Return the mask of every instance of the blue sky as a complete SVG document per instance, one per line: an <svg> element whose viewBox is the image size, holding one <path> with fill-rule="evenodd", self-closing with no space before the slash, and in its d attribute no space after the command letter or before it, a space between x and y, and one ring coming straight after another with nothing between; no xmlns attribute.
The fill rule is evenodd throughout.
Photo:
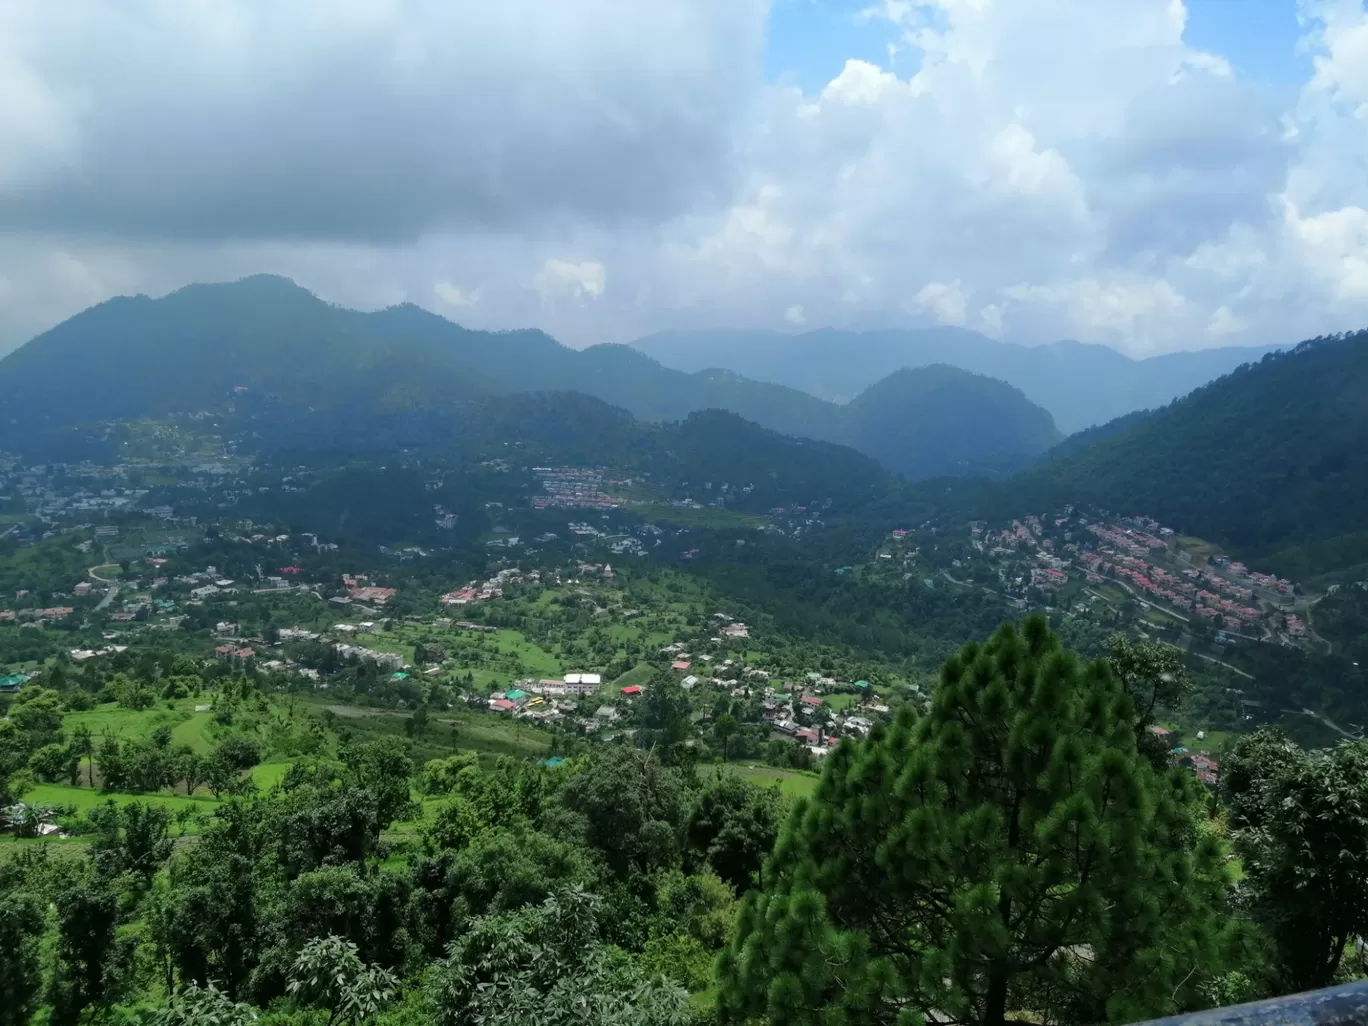
<svg viewBox="0 0 1368 1026"><path fill-rule="evenodd" d="M887 62L887 45L893 37L886 22L859 16L874 0L773 0L765 67L771 81L790 82L813 94L838 73L847 59L856 58L882 65ZM1296 51L1300 34L1295 0L1186 0L1189 14L1187 41L1196 48L1221 54L1247 79L1279 89L1304 83L1310 68L1308 59Z"/></svg>

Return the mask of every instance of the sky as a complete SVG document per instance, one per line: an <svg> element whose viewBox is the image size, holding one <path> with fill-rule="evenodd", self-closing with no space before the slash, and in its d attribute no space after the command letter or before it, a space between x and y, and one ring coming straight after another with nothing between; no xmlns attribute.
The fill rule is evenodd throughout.
<svg viewBox="0 0 1368 1026"><path fill-rule="evenodd" d="M474 328L541 327L571 345L620 342L669 328L858 329L955 325L1026 345L1072 338L1142 355L1223 345L1283 343L1368 326L1368 17L1364 0L564 0L70 0L0 0L0 353L105 298L268 272L286 275L330 301L365 309L410 301Z"/></svg>

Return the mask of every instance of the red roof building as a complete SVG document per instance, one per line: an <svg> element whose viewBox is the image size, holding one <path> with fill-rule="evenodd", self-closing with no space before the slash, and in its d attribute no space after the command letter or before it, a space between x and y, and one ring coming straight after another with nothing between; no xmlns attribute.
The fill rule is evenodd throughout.
<svg viewBox="0 0 1368 1026"><path fill-rule="evenodd" d="M671 669L678 671L685 671L689 669L692 664L688 661L678 660L680 661L674 661L671 665Z"/></svg>
<svg viewBox="0 0 1368 1026"><path fill-rule="evenodd" d="M379 604L383 604L395 595L397 589L372 586L354 587L350 590L350 597L357 601Z"/></svg>
<svg viewBox="0 0 1368 1026"><path fill-rule="evenodd" d="M633 696L641 694L643 689L639 686L633 685L632 686L622 687L621 693L629 696Z"/></svg>

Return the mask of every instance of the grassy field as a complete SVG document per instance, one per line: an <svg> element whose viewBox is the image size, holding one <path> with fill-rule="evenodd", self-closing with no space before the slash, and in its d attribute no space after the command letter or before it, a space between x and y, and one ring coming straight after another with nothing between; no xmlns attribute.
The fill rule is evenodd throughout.
<svg viewBox="0 0 1368 1026"><path fill-rule="evenodd" d="M640 663L615 680L611 682L611 688L621 688L636 685L643 685L651 678L655 671L654 667L646 663Z"/></svg>
<svg viewBox="0 0 1368 1026"><path fill-rule="evenodd" d="M784 794L794 798L811 796L815 791L820 778L817 773L783 769L764 765L735 765L727 769L757 784L777 784ZM707 770L700 770L700 775L705 774Z"/></svg>
<svg viewBox="0 0 1368 1026"><path fill-rule="evenodd" d="M23 800L30 804L60 806L74 806L78 812L86 812L111 800L120 806L136 801L168 808L173 811L188 806L198 811L214 811L221 803L206 793L189 796L163 793L143 794L109 793L87 787L58 784L40 784L23 796Z"/></svg>
<svg viewBox="0 0 1368 1026"><path fill-rule="evenodd" d="M835 694L824 696L826 706L833 711L838 712L843 711L860 702L861 696L854 694Z"/></svg>
<svg viewBox="0 0 1368 1026"><path fill-rule="evenodd" d="M461 710L434 716L425 733L415 739L414 759L417 763L465 750L488 756L503 755L519 758L544 756L550 748L551 735L531 725L499 715L473 710ZM378 709L335 705L326 707L338 717L338 730L344 729L358 741L367 740L366 735L403 735L409 715Z"/></svg>
<svg viewBox="0 0 1368 1026"><path fill-rule="evenodd" d="M647 503L636 507L642 516L654 522L693 526L725 528L759 528L769 522L763 515L713 508L698 509L674 507L664 503Z"/></svg>
<svg viewBox="0 0 1368 1026"><path fill-rule="evenodd" d="M1189 536L1176 536L1174 540L1175 546L1178 550L1190 553L1194 565L1201 565L1214 555L1219 554L1220 550L1219 546L1201 539Z"/></svg>
<svg viewBox="0 0 1368 1026"><path fill-rule="evenodd" d="M186 699L177 702L174 708L168 709L163 703L146 710L132 710L110 703L88 711L71 713L64 717L63 728L69 732L84 725L97 739L108 733L123 739L146 740L160 727L167 726L172 728L174 741L195 744L191 736L178 737L178 732L198 716L208 723L209 713L194 714L194 699ZM194 735L198 735L199 728L195 727Z"/></svg>

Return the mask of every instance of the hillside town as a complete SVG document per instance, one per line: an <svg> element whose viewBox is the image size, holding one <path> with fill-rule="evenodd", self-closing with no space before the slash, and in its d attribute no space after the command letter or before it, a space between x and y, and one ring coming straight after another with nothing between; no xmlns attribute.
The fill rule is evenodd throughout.
<svg viewBox="0 0 1368 1026"><path fill-rule="evenodd" d="M997 527L979 522L969 525L971 549L984 556L1008 591L1025 597L1030 592L1047 599L1073 589L1095 594L1105 584L1195 631L1218 632L1225 637L1277 641L1290 645L1305 645L1311 635L1304 615L1311 604L1292 581L1251 568L1193 540L1181 538L1173 529L1145 516L1086 515L1071 508L1056 516L1032 515Z"/></svg>

